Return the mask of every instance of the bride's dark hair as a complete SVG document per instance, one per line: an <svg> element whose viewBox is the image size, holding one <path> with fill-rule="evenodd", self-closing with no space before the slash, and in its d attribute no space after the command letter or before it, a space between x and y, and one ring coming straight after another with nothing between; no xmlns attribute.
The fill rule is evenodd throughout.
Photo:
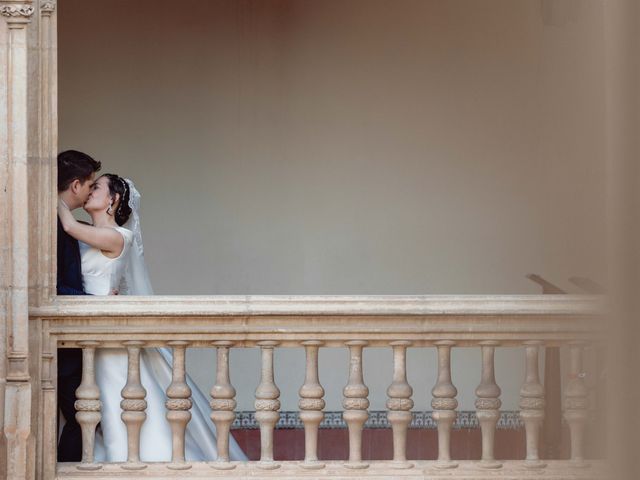
<svg viewBox="0 0 640 480"><path fill-rule="evenodd" d="M130 191L128 183L121 177L115 174L107 173L101 176L107 177L109 181L108 184L111 197L115 200L116 193L120 195L120 201L117 208L113 214L117 224L121 226L125 224L131 215L132 211L129 205Z"/></svg>

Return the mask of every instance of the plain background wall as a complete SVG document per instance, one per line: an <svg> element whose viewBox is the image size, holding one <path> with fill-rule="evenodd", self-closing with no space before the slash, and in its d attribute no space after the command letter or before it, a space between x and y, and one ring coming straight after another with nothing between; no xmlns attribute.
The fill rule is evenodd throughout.
<svg viewBox="0 0 640 480"><path fill-rule="evenodd" d="M157 294L332 294L539 293L525 275L534 271L571 290L566 278L576 274L600 280L603 275L604 173L602 4L596 0L322 0L256 1L59 0L60 147L84 150L102 161L105 169L132 178L143 194L142 220L146 253ZM296 409L296 391L303 379L302 351L277 352L275 378L282 389L283 409ZM434 351L417 349L409 354L409 378L415 389L416 408L428 410L429 390L435 380ZM252 392L258 382L258 351L232 353L232 373L241 409L252 409ZM473 389L479 380L479 350L454 351L454 377L464 409L473 409ZM515 408L522 372L522 353L511 349L497 353L497 371L505 408ZM372 409L383 409L386 387L391 379L391 352L366 352L365 379L371 388ZM337 409L348 366L347 353L324 354L320 377L327 387L328 409ZM214 360L212 351L190 351L191 372L207 390L212 382Z"/></svg>

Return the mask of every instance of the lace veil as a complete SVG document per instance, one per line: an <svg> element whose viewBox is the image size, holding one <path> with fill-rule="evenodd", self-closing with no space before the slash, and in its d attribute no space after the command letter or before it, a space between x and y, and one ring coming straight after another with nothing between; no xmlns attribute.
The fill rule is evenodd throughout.
<svg viewBox="0 0 640 480"><path fill-rule="evenodd" d="M128 262L122 279L119 288L119 294L124 295L153 295L153 290L144 256L142 237L139 212L141 195L131 180L125 178L130 190L129 205L132 211L129 219L123 226L133 232L133 240Z"/></svg>

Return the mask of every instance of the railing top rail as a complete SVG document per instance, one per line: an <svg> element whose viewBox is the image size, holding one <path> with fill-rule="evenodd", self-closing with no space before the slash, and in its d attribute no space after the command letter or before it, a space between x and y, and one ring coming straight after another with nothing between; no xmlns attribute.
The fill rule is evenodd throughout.
<svg viewBox="0 0 640 480"><path fill-rule="evenodd" d="M605 297L592 295L330 295L245 295L223 296L165 296L157 295L145 297L126 296L54 297L48 304L30 307L30 316L44 318L83 317L135 317L156 316L169 317L268 316L274 315L291 316L323 315L340 316L374 316L378 315L409 316L417 315L440 316L490 315L495 316L586 316L602 313Z"/></svg>

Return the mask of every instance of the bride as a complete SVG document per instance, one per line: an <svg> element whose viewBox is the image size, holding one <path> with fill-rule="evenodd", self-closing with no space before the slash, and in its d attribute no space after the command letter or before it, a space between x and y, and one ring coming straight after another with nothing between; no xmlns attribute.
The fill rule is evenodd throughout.
<svg viewBox="0 0 640 480"><path fill-rule="evenodd" d="M124 294L131 295L149 295L153 294L143 255L143 248L139 217L140 195L131 181L114 174L104 174L94 183L84 208L91 217L92 226L76 220L63 200L58 201L58 214L64 230L79 241L84 292L94 295ZM103 462L123 462L127 460L127 430L121 419L121 391L127 380L127 355L125 349L98 349L95 358L95 373L102 403L102 419L95 441L95 460ZM165 416L165 391L171 382L172 370L172 354L169 348L149 348L142 351L140 369L141 381L147 392L147 418L142 427L140 437L140 457L143 462L172 461L172 432ZM188 423L185 439L185 457L191 461L205 461L217 459L215 427L209 418L210 409L206 397L188 376L187 382L192 391L192 420ZM230 460L245 460L246 456L231 436L230 441Z"/></svg>

